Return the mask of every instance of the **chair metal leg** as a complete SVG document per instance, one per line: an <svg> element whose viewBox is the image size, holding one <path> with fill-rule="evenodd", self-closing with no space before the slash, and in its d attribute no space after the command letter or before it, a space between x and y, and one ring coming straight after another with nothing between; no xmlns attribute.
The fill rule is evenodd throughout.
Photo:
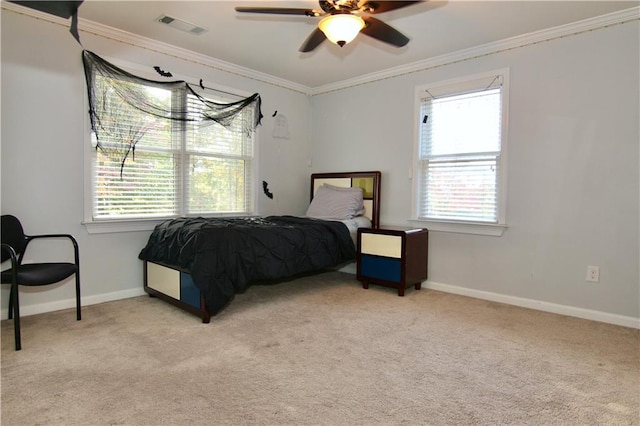
<svg viewBox="0 0 640 426"><path fill-rule="evenodd" d="M14 321L15 348L16 352L17 351L21 350L21 344L20 321L19 303L18 290L18 284L12 284L11 294L13 297L13 308L15 316Z"/></svg>
<svg viewBox="0 0 640 426"><path fill-rule="evenodd" d="M75 282L76 288L76 305L77 321L81 320L81 303L80 290L80 286L79 271L75 273L76 277L76 284Z"/></svg>
<svg viewBox="0 0 640 426"><path fill-rule="evenodd" d="M14 299L13 292L13 287L12 285L10 292L9 298L8 313L8 318L10 321L13 317L13 297Z"/></svg>

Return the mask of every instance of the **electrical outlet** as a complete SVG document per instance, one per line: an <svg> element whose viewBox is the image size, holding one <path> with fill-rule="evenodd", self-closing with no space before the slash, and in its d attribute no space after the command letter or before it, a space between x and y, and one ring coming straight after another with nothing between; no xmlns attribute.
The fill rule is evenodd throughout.
<svg viewBox="0 0 640 426"><path fill-rule="evenodd" d="M599 282L599 267L590 265L587 268L587 270L586 281L591 282Z"/></svg>

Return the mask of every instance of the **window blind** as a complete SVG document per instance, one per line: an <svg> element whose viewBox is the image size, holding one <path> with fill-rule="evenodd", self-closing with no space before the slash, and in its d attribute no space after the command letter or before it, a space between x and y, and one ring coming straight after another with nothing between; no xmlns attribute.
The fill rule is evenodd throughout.
<svg viewBox="0 0 640 426"><path fill-rule="evenodd" d="M186 137L186 152L187 172L185 176L185 208L187 214L203 214L213 212L224 214L249 214L253 209L253 136L243 131L244 120L252 120L252 112L246 109L228 128L213 124L209 126L187 126ZM201 103L194 102L194 97L188 96L189 110L200 113Z"/></svg>
<svg viewBox="0 0 640 426"><path fill-rule="evenodd" d="M487 88L487 81L480 81L473 86L448 88L451 94L439 87L437 97L427 90L420 101L420 121L418 166L420 174L417 214L419 219L466 221L496 223L498 219L498 208L502 122L502 86Z"/></svg>
<svg viewBox="0 0 640 426"><path fill-rule="evenodd" d="M177 180L180 164L177 160L177 156L161 152L146 151L138 149L135 154L135 159L121 172L121 163L106 156L101 151L97 151L94 160L94 177L93 210L94 219L111 219L157 217L173 216L178 214L180 194L180 186Z"/></svg>
<svg viewBox="0 0 640 426"><path fill-rule="evenodd" d="M114 107L101 117L101 149L94 151L92 173L93 184L92 199L93 204L92 215L95 220L154 218L188 215L223 214L250 214L253 210L254 157L252 133L245 131L247 120L253 120L253 112L249 108L234 119L233 125L227 128L212 121L210 125L191 126L189 121L177 122L158 120L147 114L142 114L129 104L115 101L117 94L107 92L104 99ZM188 103L188 114L199 114L202 103L181 89L166 90L140 85L139 90L145 91L160 102L168 104ZM110 155L110 148L118 154Z"/></svg>

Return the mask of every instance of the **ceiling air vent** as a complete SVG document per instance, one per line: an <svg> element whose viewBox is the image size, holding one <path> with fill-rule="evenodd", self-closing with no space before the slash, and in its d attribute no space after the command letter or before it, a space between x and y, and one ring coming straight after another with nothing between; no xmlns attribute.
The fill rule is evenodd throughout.
<svg viewBox="0 0 640 426"><path fill-rule="evenodd" d="M179 30L197 35L199 35L207 31L206 29L185 21L169 16L163 14L155 20L158 22Z"/></svg>

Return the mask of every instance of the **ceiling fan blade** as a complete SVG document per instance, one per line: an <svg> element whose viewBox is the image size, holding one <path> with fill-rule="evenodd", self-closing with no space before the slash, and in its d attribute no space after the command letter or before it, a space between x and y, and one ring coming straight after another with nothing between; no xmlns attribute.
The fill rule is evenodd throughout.
<svg viewBox="0 0 640 426"><path fill-rule="evenodd" d="M320 15L319 12L311 9L291 8L260 7L235 7L236 12L251 13L276 14L293 15L298 15L314 17Z"/></svg>
<svg viewBox="0 0 640 426"><path fill-rule="evenodd" d="M374 1L365 0L360 2L359 2L358 6L361 11L373 14L386 12L406 7L417 3L421 3L423 1Z"/></svg>
<svg viewBox="0 0 640 426"><path fill-rule="evenodd" d="M309 36L301 46L299 49L300 52L309 52L313 50L323 42L326 38L325 34L317 27Z"/></svg>
<svg viewBox="0 0 640 426"><path fill-rule="evenodd" d="M399 47L405 46L410 41L407 37L392 27L381 21L373 17L363 16L362 18L366 24L364 28L359 32L386 43Z"/></svg>

